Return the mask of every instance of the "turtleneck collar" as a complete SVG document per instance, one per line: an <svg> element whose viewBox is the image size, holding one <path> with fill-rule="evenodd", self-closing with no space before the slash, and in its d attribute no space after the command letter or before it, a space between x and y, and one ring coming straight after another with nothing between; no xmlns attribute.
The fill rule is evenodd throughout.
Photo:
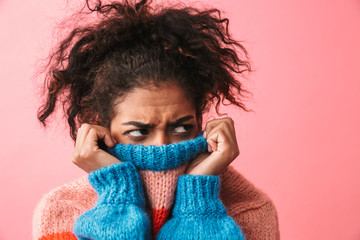
<svg viewBox="0 0 360 240"><path fill-rule="evenodd" d="M123 144L117 144L112 148L107 148L108 152L123 162L131 162L138 168L142 170L164 171L176 168L181 166L185 164L189 161L193 159L200 153L204 152L207 148L207 144L206 140L201 132L196 138L189 140L171 144L167 145L156 146L152 145L148 146L141 145Z"/></svg>

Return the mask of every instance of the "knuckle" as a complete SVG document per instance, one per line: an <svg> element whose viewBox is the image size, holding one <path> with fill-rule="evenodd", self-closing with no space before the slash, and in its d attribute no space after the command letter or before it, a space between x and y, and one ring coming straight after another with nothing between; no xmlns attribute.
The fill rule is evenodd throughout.
<svg viewBox="0 0 360 240"><path fill-rule="evenodd" d="M91 128L89 131L89 134L96 134L97 130L95 128Z"/></svg>
<svg viewBox="0 0 360 240"><path fill-rule="evenodd" d="M79 156L80 159L87 159L89 156L89 152L84 149L80 151L78 156Z"/></svg>
<svg viewBox="0 0 360 240"><path fill-rule="evenodd" d="M223 121L219 123L219 126L223 127L227 125L228 123L224 121Z"/></svg>
<svg viewBox="0 0 360 240"><path fill-rule="evenodd" d="M213 124L217 119L213 119L208 121L207 121L205 125L205 126L209 126Z"/></svg>
<svg viewBox="0 0 360 240"><path fill-rule="evenodd" d="M224 122L232 124L234 124L234 122L232 118L230 117L226 117L225 119L224 117Z"/></svg>
<svg viewBox="0 0 360 240"><path fill-rule="evenodd" d="M85 123L81 126L84 126L81 128L89 131L92 129L93 129L93 125L86 123Z"/></svg>
<svg viewBox="0 0 360 240"><path fill-rule="evenodd" d="M215 121L217 119L212 119L210 120L209 120L206 122L210 123ZM213 117L212 116L212 118L213 118Z"/></svg>

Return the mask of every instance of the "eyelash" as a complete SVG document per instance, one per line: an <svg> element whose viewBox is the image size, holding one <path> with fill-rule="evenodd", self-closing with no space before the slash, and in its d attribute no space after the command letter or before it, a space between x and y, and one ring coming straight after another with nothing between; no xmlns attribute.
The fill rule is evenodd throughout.
<svg viewBox="0 0 360 240"><path fill-rule="evenodd" d="M184 127L185 131L184 133L180 133L179 135L182 135L187 134L193 129L193 125L189 124L183 124L185 125L181 125L174 127L174 129L172 131L177 128L180 127Z"/></svg>
<svg viewBox="0 0 360 240"><path fill-rule="evenodd" d="M125 135L129 136L132 140L136 141L140 141L144 139L146 137L143 135L148 135L149 134L149 130L147 129L133 129L135 130L130 130L125 132L124 135ZM175 127L171 130L171 134L176 128L183 127L184 127L185 131L185 132L174 134L180 137L186 137L190 134L192 129L193 129L194 125L190 124L183 124L185 125L180 125ZM130 133L136 131L140 131L140 132L142 135L143 136L132 136ZM141 133L141 131L144 131L144 130L148 133Z"/></svg>

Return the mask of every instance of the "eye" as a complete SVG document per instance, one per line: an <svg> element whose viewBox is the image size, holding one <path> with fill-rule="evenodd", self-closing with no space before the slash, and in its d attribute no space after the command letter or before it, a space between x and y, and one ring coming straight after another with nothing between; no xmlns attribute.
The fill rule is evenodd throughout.
<svg viewBox="0 0 360 240"><path fill-rule="evenodd" d="M172 133L180 135L185 135L191 132L191 131L193 127L194 126L189 124L187 125L183 125L176 127L172 130Z"/></svg>
<svg viewBox="0 0 360 240"><path fill-rule="evenodd" d="M149 130L147 129L138 129L134 130L131 130L126 132L127 135L133 140L138 141L143 140L146 136L147 135L149 134Z"/></svg>

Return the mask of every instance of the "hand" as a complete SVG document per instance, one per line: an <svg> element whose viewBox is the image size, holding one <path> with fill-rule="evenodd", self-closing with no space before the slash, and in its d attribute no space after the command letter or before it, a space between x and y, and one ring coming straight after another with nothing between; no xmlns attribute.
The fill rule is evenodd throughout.
<svg viewBox="0 0 360 240"><path fill-rule="evenodd" d="M108 166L120 162L117 158L99 148L98 142L101 138L108 147L112 147L116 144L116 140L112 137L109 130L101 126L95 125L91 125L86 123L81 125L81 126L78 130L75 146L72 157L72 162L82 169L88 173L92 171L96 170L104 166Z"/></svg>
<svg viewBox="0 0 360 240"><path fill-rule="evenodd" d="M205 127L204 134L207 140L208 146L208 152L203 153L197 156L189 165L186 170L185 174L200 175L218 175L224 171L227 167L239 154L239 150L236 138L234 123L231 118L225 118L212 120L207 123Z"/></svg>

